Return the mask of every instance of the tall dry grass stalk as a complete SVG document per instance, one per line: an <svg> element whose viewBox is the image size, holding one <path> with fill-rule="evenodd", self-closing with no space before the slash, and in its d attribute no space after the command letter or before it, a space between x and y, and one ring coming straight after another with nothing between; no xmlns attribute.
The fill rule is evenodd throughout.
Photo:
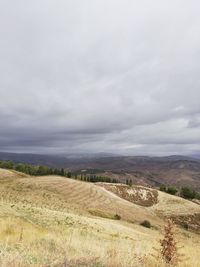
<svg viewBox="0 0 200 267"><path fill-rule="evenodd" d="M182 247L178 247L178 242L176 241L175 234L177 233L175 224L174 223L172 219L168 219L164 228L164 236L162 240L160 240L161 248L161 255L162 259L166 265L171 266L176 266L182 262L185 255L178 252Z"/></svg>
<svg viewBox="0 0 200 267"><path fill-rule="evenodd" d="M164 237L161 241L160 239L161 249L161 255L165 263L169 265L173 265L177 264L178 257L177 256L177 242L175 241L174 230L174 224L172 220L170 219L168 219L166 224L164 228Z"/></svg>

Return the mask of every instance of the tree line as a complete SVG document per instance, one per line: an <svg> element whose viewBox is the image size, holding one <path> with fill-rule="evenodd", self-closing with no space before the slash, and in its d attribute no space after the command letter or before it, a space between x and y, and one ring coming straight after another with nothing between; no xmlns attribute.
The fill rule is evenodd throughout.
<svg viewBox="0 0 200 267"><path fill-rule="evenodd" d="M89 174L83 173L85 174L80 174L80 176L77 176L76 174L75 179L80 179L80 180L94 183L98 182L113 183L118 183L119 181L117 179L104 176L101 176L93 174Z"/></svg>
<svg viewBox="0 0 200 267"><path fill-rule="evenodd" d="M54 168L46 166L40 165L35 165L24 163L17 163L10 161L0 161L0 168L7 169L15 170L32 176L54 175L58 175L79 180L95 183L96 182L116 183L120 182L117 179L104 176L100 176L93 174L81 173L79 174L70 172L69 170L62 168Z"/></svg>
<svg viewBox="0 0 200 267"><path fill-rule="evenodd" d="M179 189L174 186L161 185L160 187L160 191L161 191L174 195L178 195L186 199L199 199L200 201L200 193L189 187L182 187Z"/></svg>
<svg viewBox="0 0 200 267"><path fill-rule="evenodd" d="M64 176L70 178L71 178L72 175L71 172L63 168L54 168L46 166L39 165L35 165L24 163L15 163L11 161L0 161L0 168L6 169L10 169L25 173L33 176L53 175L57 175Z"/></svg>
<svg viewBox="0 0 200 267"><path fill-rule="evenodd" d="M97 182L114 183L120 183L117 179L104 176L102 176L94 174L82 173L78 174L76 173L72 174L69 170L62 168L54 168L46 166L40 165L35 165L24 163L17 163L10 161L0 161L0 168L6 169L10 169L14 170L33 176L54 175L58 175L69 178L73 178L79 180L95 183ZM166 185L161 185L159 190L173 195L177 195L187 199L196 199L200 200L200 193L191 188L187 187L182 187L179 189L174 186ZM126 182L127 185L132 186L132 180L127 179Z"/></svg>

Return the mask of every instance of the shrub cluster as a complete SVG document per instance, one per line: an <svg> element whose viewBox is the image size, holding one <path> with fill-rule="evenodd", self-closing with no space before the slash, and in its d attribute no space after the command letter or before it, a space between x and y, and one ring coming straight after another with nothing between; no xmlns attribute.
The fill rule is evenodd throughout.
<svg viewBox="0 0 200 267"><path fill-rule="evenodd" d="M179 190L174 186L170 186L162 185L160 187L160 191L162 191L170 194L175 195L179 192L179 195L184 198L187 199L200 199L200 193L191 188L187 187L183 187Z"/></svg>
<svg viewBox="0 0 200 267"><path fill-rule="evenodd" d="M181 190L180 194L183 198L190 199L199 199L200 201L200 193L195 191L195 190L192 189L188 187L182 187Z"/></svg>
<svg viewBox="0 0 200 267"><path fill-rule="evenodd" d="M173 195L177 195L176 194L178 191L176 187L175 186L171 186L161 185L160 187L160 191L162 191Z"/></svg>
<svg viewBox="0 0 200 267"><path fill-rule="evenodd" d="M146 220L145 220L139 224L147 228L151 228L151 224L150 221Z"/></svg>
<svg viewBox="0 0 200 267"><path fill-rule="evenodd" d="M117 214L115 214L114 217L115 220L120 220L121 218L121 216Z"/></svg>
<svg viewBox="0 0 200 267"><path fill-rule="evenodd" d="M118 183L118 180L114 178L113 179L109 177L104 176L100 176L93 174L87 174L85 173L80 175L80 180L94 183L98 182L113 183ZM78 178L77 176L76 178Z"/></svg>
<svg viewBox="0 0 200 267"><path fill-rule="evenodd" d="M35 176L52 175L59 175L64 176L70 178L71 176L71 172L63 168L59 169L60 168L51 168L47 166L43 166L39 165L39 166L23 163L15 163L11 161L0 161L0 168L8 169L12 169L21 172L31 175Z"/></svg>
<svg viewBox="0 0 200 267"><path fill-rule="evenodd" d="M76 173L71 173L70 171L63 168L54 168L46 166L28 164L26 163L15 163L11 161L0 161L0 168L7 169L11 169L24 173L34 176L53 175L58 175L70 178L80 179L79 180L95 183L96 182L117 183L118 183L118 179L103 176L99 176L95 174L92 174L82 173L79 175Z"/></svg>
<svg viewBox="0 0 200 267"><path fill-rule="evenodd" d="M133 184L133 183L132 179L126 179L126 185L132 186Z"/></svg>

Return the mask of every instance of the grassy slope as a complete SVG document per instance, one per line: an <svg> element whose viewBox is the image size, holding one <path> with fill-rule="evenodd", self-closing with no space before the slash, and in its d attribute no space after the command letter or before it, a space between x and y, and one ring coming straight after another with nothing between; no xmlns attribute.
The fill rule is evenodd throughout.
<svg viewBox="0 0 200 267"><path fill-rule="evenodd" d="M194 214L200 212L200 206L192 202L182 198L164 193L164 192L159 191L158 198L158 202L156 205L152 206L152 210L156 211L157 213L165 215L165 216L170 215L187 215Z"/></svg>
<svg viewBox="0 0 200 267"><path fill-rule="evenodd" d="M153 251L152 246L159 247L160 232L156 230L163 226L163 221L157 214L161 211L165 211L167 206L167 212L177 212L179 206L178 202L179 198L174 198L163 193L159 193L159 203L152 207L148 208L139 206L124 200L105 190L93 184L81 182L59 177L37 177L32 178L22 174L10 171L0 170L0 192L1 196L0 209L0 260L0 266L10 267L19 266L23 267L34 266L61 266L65 259L68 261L68 266L107 266L111 267L152 266L156 266L156 261L150 257L145 258L144 255ZM178 238L185 247L183 251L190 259L179 266L200 266L198 262L198 252L200 248L200 242L199 238L196 234L180 230L178 236ZM118 214L123 218L120 221L92 216L91 209L96 211L112 215ZM199 206L184 200L185 213L198 210ZM150 220L155 228L147 229L138 224L145 219ZM162 266L159 262L157 266ZM169 204L172 199L173 203Z"/></svg>

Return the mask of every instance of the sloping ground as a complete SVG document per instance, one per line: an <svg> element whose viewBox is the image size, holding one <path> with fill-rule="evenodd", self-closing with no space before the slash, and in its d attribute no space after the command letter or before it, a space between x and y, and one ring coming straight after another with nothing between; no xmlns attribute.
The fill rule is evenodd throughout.
<svg viewBox="0 0 200 267"><path fill-rule="evenodd" d="M166 217L172 217L175 222L184 227L187 229L191 229L200 232L200 205L191 201L189 201L179 197L170 195L163 192L158 191L158 203L154 205L149 209L153 210L156 214Z"/></svg>
<svg viewBox="0 0 200 267"><path fill-rule="evenodd" d="M141 186L133 186L131 187L127 185L121 184L115 184L101 183L97 183L97 185L102 187L109 191L113 192L113 193L122 198L138 205L144 206L148 207L153 205L157 203L158 199L157 200L158 194L157 190L152 189Z"/></svg>
<svg viewBox="0 0 200 267"><path fill-rule="evenodd" d="M64 178L56 176L44 176L42 177L26 178L18 181L20 187L25 188L32 188L34 187L41 191L45 189L58 195L60 199L62 199L64 205L75 209L82 210L82 212L87 212L95 209L113 214L113 215L117 214L120 215L123 220L134 222L140 222L148 218L153 223L157 225L161 225L161 220L157 217L153 215L151 211L144 207L141 207L124 199L119 197L111 192L108 191L101 187L91 183L77 181L72 179Z"/></svg>
<svg viewBox="0 0 200 267"><path fill-rule="evenodd" d="M183 215L194 214L199 212L200 214L200 205L197 204L191 201L189 201L180 197L175 196L159 191L158 192L158 200L157 204L154 205L150 208L153 210L158 214L161 214L165 216L176 215Z"/></svg>
<svg viewBox="0 0 200 267"><path fill-rule="evenodd" d="M0 193L1 197L0 208L0 266L8 267L15 266L25 267L32 266L36 267L51 266L65 266L64 262L67 254L67 266L76 267L80 266L84 267L105 266L121 266L119 267L135 266L140 259L138 256L132 257L132 248L139 255L144 255L143 251L150 252L152 243L157 243L158 233L156 230L150 230L136 224L128 223L123 220L118 221L92 216L87 211L92 208L108 212L114 214L118 211L125 220L139 221L149 216L156 225L162 222L153 217L148 211L120 198L102 188L97 187L96 185L72 180L54 176L50 177L27 177L22 178L14 173L9 177L10 172L5 172L7 179L1 180ZM138 243L140 244L137 250Z"/></svg>
<svg viewBox="0 0 200 267"><path fill-rule="evenodd" d="M0 167L0 181L4 179L14 179L12 178L16 179L17 178L28 177L28 175L12 170L1 169Z"/></svg>
<svg viewBox="0 0 200 267"><path fill-rule="evenodd" d="M134 184L143 185L158 186L162 184L169 184L177 186L188 186L193 188L198 191L200 191L200 160L188 157L182 156L156 157L119 156L110 156L102 157L100 154L93 157L82 156L68 157L48 155L21 154L7 153L0 152L0 159L5 160L11 160L15 162L20 162L29 163L37 165L46 165L52 167L67 168L73 171L77 170L88 169L88 174L90 174L90 170L100 170L95 174L106 176L117 179L124 182L128 179L132 179Z"/></svg>
<svg viewBox="0 0 200 267"><path fill-rule="evenodd" d="M0 207L0 266L7 267L44 267L48 266L57 267L65 266L74 267L112 267L139 267L143 266L154 267L156 266L163 267L163 263L158 263L156 259L146 256L153 252L152 247L159 248L160 235L158 230L163 222L157 209L165 209L163 202L166 201L166 194L162 193L158 197L158 203L161 199L163 201L147 208L134 204L119 197L103 188L96 185L55 176L43 177L21 177L19 173L9 172L4 173L4 179L0 179L0 194L1 198ZM198 252L200 248L200 242L199 237L194 233L180 229L180 233L178 238L184 246L183 253L190 259L177 267L199 267ZM90 209L107 212L110 214L118 214L122 216L122 220L114 220L91 216L88 211ZM150 220L153 226L158 226L151 229L143 228L138 223L145 219ZM185 209L185 215L188 213ZM137 223L130 223L132 221Z"/></svg>
<svg viewBox="0 0 200 267"><path fill-rule="evenodd" d="M152 189L139 186L130 187L126 185L116 184L110 184L102 183L94 184L56 176L28 177L26 176L22 178L23 174L5 170L1 170L2 175L0 177L4 177L5 183L4 187L1 179L2 185L0 189L1 196L11 202L31 203L38 207L53 208L70 212L84 214L88 216L91 214L97 214L100 212L106 213L112 217L117 214L124 220L126 221L139 223L146 219L150 220L152 224L158 227L163 224L161 217L177 217L179 222L185 220L185 216L191 216L191 221L194 225L200 213L200 205L187 200Z"/></svg>
<svg viewBox="0 0 200 267"><path fill-rule="evenodd" d="M173 218L175 222L184 227L188 229L188 228L200 232L200 205L191 201L159 191L152 189L140 186L135 186L131 187L126 185L118 184L97 183L97 185L102 187L121 197L122 198L139 205L149 207L148 210L154 212L155 216L164 217L168 217Z"/></svg>
<svg viewBox="0 0 200 267"><path fill-rule="evenodd" d="M137 266L137 260L147 252L150 253L152 244L156 245L158 237L158 231L146 229L137 225L127 224L124 222L111 220L95 217L91 218L86 216L49 209L36 207L20 203L11 204L7 203L0 203L0 266L5 267L44 267L48 266L57 267L65 266L76 267L94 267L98 266L103 267L111 266L130 267ZM140 255L133 258L132 251ZM66 257L68 262L64 265Z"/></svg>

